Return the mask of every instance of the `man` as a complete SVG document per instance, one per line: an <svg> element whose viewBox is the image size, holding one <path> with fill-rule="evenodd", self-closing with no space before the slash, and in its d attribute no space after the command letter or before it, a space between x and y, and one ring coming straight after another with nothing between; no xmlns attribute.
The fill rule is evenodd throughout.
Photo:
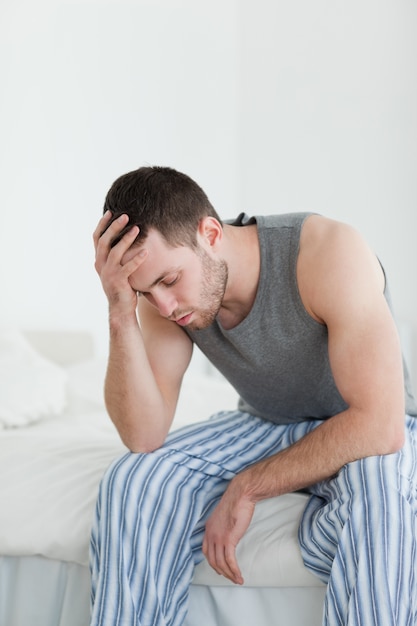
<svg viewBox="0 0 417 626"><path fill-rule="evenodd" d="M401 625L417 623L417 594L415 590L416 530L416 404L411 396L382 266L358 233L350 227L315 214L294 214L247 219L242 214L235 223L223 224L202 189L187 176L168 168L146 167L122 176L113 184L106 198L105 212L94 233L96 267L109 302L110 348L105 393L108 411L130 453L115 462L103 478L91 544L93 592L93 625L181 625L186 612L187 594L194 565L205 556L216 571L238 584L244 583L234 551L247 528L259 500L302 489L312 493L300 527L300 544L306 566L328 584L324 624ZM195 342L241 394L238 410L168 435L184 374Z"/></svg>

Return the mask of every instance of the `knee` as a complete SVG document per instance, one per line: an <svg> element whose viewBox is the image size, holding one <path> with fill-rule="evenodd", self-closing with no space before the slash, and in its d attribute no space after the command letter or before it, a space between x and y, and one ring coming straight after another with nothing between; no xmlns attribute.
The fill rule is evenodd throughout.
<svg viewBox="0 0 417 626"><path fill-rule="evenodd" d="M129 452L119 458L115 459L105 472L101 480L99 490L99 498L103 501L107 501L121 498L132 483L138 480L136 476L142 463L142 458L146 455Z"/></svg>
<svg viewBox="0 0 417 626"><path fill-rule="evenodd" d="M337 488L342 499L348 500L351 507L363 509L378 510L383 502L389 502L392 510L396 509L395 501L400 502L404 489L407 489L407 485L403 485L401 475L398 470L398 454L391 455L367 457L348 464L342 468L337 478Z"/></svg>

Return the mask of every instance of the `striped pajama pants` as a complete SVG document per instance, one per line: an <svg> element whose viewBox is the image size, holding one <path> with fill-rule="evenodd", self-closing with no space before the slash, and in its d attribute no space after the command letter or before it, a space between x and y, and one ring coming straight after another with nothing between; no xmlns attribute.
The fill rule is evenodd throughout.
<svg viewBox="0 0 417 626"><path fill-rule="evenodd" d="M231 479L244 468L289 446L318 425L316 421L280 426L238 411L221 413L204 423L193 425L171 433L163 447L150 454L127 454L113 463L102 480L93 527L90 550L92 581L92 626L181 626L186 615L188 592L194 566L204 558L201 549L206 521ZM299 539L305 565L327 584L323 624L330 626L417 626L417 419L407 418L407 441L399 453L380 457L370 457L344 466L336 476L314 486L299 528Z"/></svg>

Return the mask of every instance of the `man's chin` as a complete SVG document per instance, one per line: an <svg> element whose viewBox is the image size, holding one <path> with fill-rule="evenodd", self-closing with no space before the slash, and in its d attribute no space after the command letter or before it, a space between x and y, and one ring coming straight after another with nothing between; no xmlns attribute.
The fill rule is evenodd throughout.
<svg viewBox="0 0 417 626"><path fill-rule="evenodd" d="M208 327L212 325L216 318L216 316L210 316L210 318L207 317L203 319L199 318L199 319L192 320L187 326L188 329L192 331L199 331L207 329Z"/></svg>

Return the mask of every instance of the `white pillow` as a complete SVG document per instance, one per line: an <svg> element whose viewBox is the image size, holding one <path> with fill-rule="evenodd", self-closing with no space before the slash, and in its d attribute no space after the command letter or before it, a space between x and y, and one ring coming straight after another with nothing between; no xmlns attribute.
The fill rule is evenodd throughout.
<svg viewBox="0 0 417 626"><path fill-rule="evenodd" d="M64 409L66 405L66 389L67 375L63 369L43 357L33 349L21 333L15 330L7 329L0 329L0 428L10 428L22 426L59 415Z"/></svg>
<svg viewBox="0 0 417 626"><path fill-rule="evenodd" d="M94 408L104 408L104 383L107 365L107 357L94 357L83 362L68 366L66 369L68 376L68 387L70 399L73 403L81 399L83 401Z"/></svg>

